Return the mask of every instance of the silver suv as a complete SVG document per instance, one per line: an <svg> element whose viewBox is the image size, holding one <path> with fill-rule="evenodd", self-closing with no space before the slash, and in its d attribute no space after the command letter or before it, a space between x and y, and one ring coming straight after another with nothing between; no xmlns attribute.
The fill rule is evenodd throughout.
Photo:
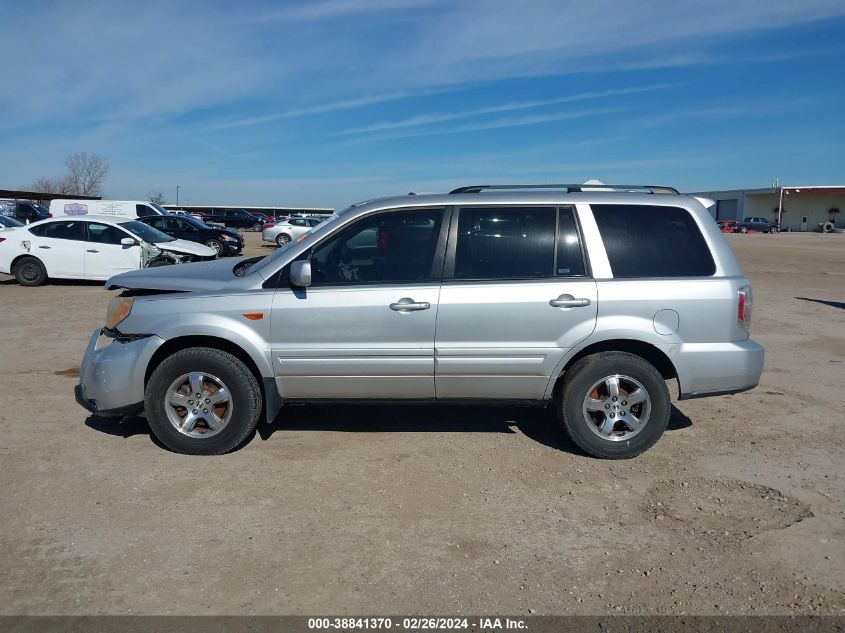
<svg viewBox="0 0 845 633"><path fill-rule="evenodd" d="M703 202L666 187L548 185L463 187L448 194L393 197L354 205L263 259L225 260L129 272L111 278L105 287L126 289L109 307L105 327L93 333L83 360L76 399L87 410L103 416L145 412L152 432L170 450L194 454L221 454L241 446L252 434L261 417L272 422L284 403L384 401L553 405L572 440L588 454L604 458L631 458L655 444L668 425L671 404L667 381L677 382L679 399L734 393L756 387L763 367L764 348L749 338L752 290Z"/></svg>

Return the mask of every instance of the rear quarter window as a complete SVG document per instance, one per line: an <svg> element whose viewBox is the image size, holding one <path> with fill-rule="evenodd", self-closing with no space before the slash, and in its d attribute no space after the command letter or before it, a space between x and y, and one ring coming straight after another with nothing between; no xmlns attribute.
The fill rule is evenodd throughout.
<svg viewBox="0 0 845 633"><path fill-rule="evenodd" d="M614 278L665 277L693 277L712 276L715 272L715 264L707 244L690 212L680 207L649 205L610 205L598 204L591 207L605 247Z"/></svg>

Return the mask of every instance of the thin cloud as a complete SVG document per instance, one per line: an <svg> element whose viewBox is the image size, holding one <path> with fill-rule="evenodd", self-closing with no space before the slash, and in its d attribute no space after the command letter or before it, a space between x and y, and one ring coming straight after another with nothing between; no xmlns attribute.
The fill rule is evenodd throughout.
<svg viewBox="0 0 845 633"><path fill-rule="evenodd" d="M654 85L576 94L548 99L514 102L481 108L455 112L445 112L424 114L401 120L380 122L366 126L351 128L330 135L339 136L351 135L427 125L498 113L556 105L584 100L652 91L667 88L669 84Z"/></svg>
<svg viewBox="0 0 845 633"><path fill-rule="evenodd" d="M558 121L622 112L624 108L605 108L552 114L502 118L486 122L428 129L420 129L392 134L373 135L359 138L351 142L394 140L409 138L451 134L535 125Z"/></svg>

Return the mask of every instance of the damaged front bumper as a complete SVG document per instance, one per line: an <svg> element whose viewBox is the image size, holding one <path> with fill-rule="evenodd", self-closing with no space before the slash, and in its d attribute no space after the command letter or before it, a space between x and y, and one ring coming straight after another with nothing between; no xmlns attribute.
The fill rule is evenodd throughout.
<svg viewBox="0 0 845 633"><path fill-rule="evenodd" d="M146 369L154 353L165 341L156 335L138 335L124 337L115 332L99 329L92 333L80 369L80 382L75 388L76 402L92 413L105 417L131 415L143 410Z"/></svg>

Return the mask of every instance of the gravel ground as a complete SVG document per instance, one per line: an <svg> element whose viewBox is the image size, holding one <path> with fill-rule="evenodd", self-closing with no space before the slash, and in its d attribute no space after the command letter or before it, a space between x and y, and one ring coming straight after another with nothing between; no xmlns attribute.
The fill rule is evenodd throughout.
<svg viewBox="0 0 845 633"><path fill-rule="evenodd" d="M604 462L580 455L562 435L550 410L518 408L313 406L288 408L243 450L227 456L195 458L172 454L154 444L142 417L120 423L89 417L73 400L72 390L89 332L101 323L110 294L97 284L63 283L32 289L0 280L0 375L4 389L0 427L0 614L371 614L375 613L642 614L845 614L845 478L843 429L845 362L845 235L728 236L756 292L753 336L767 347L766 370L758 389L738 395L677 403L669 431L655 447L634 461ZM250 252L269 252L250 234Z"/></svg>

